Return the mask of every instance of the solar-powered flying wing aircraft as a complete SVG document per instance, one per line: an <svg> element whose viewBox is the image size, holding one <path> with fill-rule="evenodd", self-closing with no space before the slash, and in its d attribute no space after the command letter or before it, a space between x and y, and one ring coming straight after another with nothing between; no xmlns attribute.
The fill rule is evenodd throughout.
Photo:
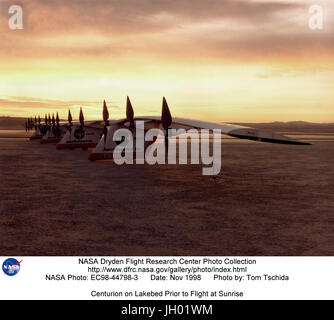
<svg viewBox="0 0 334 320"><path fill-rule="evenodd" d="M205 122L207 121L194 120L183 118L172 118L170 110L165 97L163 97L162 108L162 112L160 117L156 116L144 116L134 117L134 112L129 97L127 97L126 118L114 121L108 128L99 142L96 147L89 156L89 160L93 161L105 159L113 159L113 152L119 143L114 140L114 135L118 129L130 129L136 139L135 122L138 121L144 121L144 130L145 134L150 128L161 129L165 132L165 145L168 149L168 135L169 129L177 129L184 128L185 130L194 129L207 129L212 130L217 129L221 130L221 133L235 138L252 140L264 142L297 145L309 145L309 143L293 139L287 136L277 133L265 130L242 126L225 123ZM145 141L143 148L145 149L153 143L154 143L156 139L151 140L153 141ZM133 153L144 150L136 150L136 145L134 142L133 147Z"/></svg>

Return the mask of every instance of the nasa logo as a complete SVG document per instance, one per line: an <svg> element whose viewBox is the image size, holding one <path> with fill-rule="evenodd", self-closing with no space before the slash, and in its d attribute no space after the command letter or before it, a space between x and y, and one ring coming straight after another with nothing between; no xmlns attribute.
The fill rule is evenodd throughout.
<svg viewBox="0 0 334 320"><path fill-rule="evenodd" d="M83 139L85 135L85 131L83 129L79 128L80 129L75 130L74 135L75 138L81 140L79 139Z"/></svg>
<svg viewBox="0 0 334 320"><path fill-rule="evenodd" d="M13 276L17 274L18 273L20 269L20 265L22 261L22 259L20 262L14 258L8 258L3 262L2 269L5 274L9 276Z"/></svg>

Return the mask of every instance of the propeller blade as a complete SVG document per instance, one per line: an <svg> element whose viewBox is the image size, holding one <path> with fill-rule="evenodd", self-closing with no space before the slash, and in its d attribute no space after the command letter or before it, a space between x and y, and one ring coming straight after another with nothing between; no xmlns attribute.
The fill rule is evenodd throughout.
<svg viewBox="0 0 334 320"><path fill-rule="evenodd" d="M169 109L168 104L164 96L163 98L162 109L161 122L164 129L166 131L165 136L165 143L166 153L168 153L169 142L168 135L168 130L170 126L172 123L172 117Z"/></svg>
<svg viewBox="0 0 334 320"><path fill-rule="evenodd" d="M108 110L105 99L104 101L103 108L103 119L106 123L109 119L109 114Z"/></svg>
<svg viewBox="0 0 334 320"><path fill-rule="evenodd" d="M56 124L56 136L59 137L60 135L60 128L59 119L59 115L57 111L56 116L56 120L55 118Z"/></svg>
<svg viewBox="0 0 334 320"><path fill-rule="evenodd" d="M163 97L162 112L161 120L163 128L166 130L168 130L168 129L172 123L172 117L166 100L165 97Z"/></svg>
<svg viewBox="0 0 334 320"><path fill-rule="evenodd" d="M81 106L80 109L79 119L82 127L84 126L84 117L83 112Z"/></svg>
<svg viewBox="0 0 334 320"><path fill-rule="evenodd" d="M72 117L70 109L69 108L68 115L68 121L71 126L72 123Z"/></svg>
<svg viewBox="0 0 334 320"><path fill-rule="evenodd" d="M72 117L70 109L69 109L68 113L68 117L69 129L70 134L71 134L72 124Z"/></svg>
<svg viewBox="0 0 334 320"><path fill-rule="evenodd" d="M51 127L51 117L49 112L48 117L48 130L50 133Z"/></svg>
<svg viewBox="0 0 334 320"><path fill-rule="evenodd" d="M103 119L105 123L104 125L103 132L104 144L106 144L106 142L108 131L107 127L109 124L109 113L106 102L104 99L103 108Z"/></svg>
<svg viewBox="0 0 334 320"><path fill-rule="evenodd" d="M130 128L133 128L134 126L134 111L130 100L128 96L127 97L126 114L127 119L130 123Z"/></svg>
<svg viewBox="0 0 334 320"><path fill-rule="evenodd" d="M51 131L55 137L56 135L57 137L57 131L55 127L55 121L54 112L52 115L52 127Z"/></svg>
<svg viewBox="0 0 334 320"><path fill-rule="evenodd" d="M57 111L56 116L56 123L58 127L59 125L59 115Z"/></svg>

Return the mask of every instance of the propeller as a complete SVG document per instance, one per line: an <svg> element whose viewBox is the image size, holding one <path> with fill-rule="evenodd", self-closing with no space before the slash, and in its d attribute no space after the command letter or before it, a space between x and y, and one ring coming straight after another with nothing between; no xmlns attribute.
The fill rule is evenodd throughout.
<svg viewBox="0 0 334 320"><path fill-rule="evenodd" d="M84 126L84 117L83 112L81 106L80 109L80 111L79 118L82 129Z"/></svg>
<svg viewBox="0 0 334 320"><path fill-rule="evenodd" d="M104 99L103 106L103 120L104 120L106 125L109 125L109 114L108 109L106 103L106 102Z"/></svg>
<svg viewBox="0 0 334 320"><path fill-rule="evenodd" d="M68 115L68 121L71 126L72 124L72 117L70 109L69 108Z"/></svg>
<svg viewBox="0 0 334 320"><path fill-rule="evenodd" d="M48 130L50 133L51 125L51 117L49 112L48 117Z"/></svg>
<svg viewBox="0 0 334 320"><path fill-rule="evenodd" d="M127 119L130 123L130 124L129 128L132 129L135 127L134 122L134 111L130 100L128 96L127 97L126 114Z"/></svg>
<svg viewBox="0 0 334 320"><path fill-rule="evenodd" d="M52 115L52 132L54 136L57 136L55 129L55 121L54 112Z"/></svg>
<svg viewBox="0 0 334 320"><path fill-rule="evenodd" d="M103 119L105 123L104 125L103 132L104 140L104 144L106 143L107 135L108 131L107 126L109 126L109 114L108 110L105 99L103 105Z"/></svg>
<svg viewBox="0 0 334 320"><path fill-rule="evenodd" d="M162 109L161 122L162 126L165 131L165 144L166 152L168 153L169 140L168 137L168 130L172 123L172 117L166 100L164 96L163 98Z"/></svg>
<svg viewBox="0 0 334 320"><path fill-rule="evenodd" d="M60 130L59 119L59 115L57 111L56 116L56 121L55 119L56 123L56 136L58 137L60 134Z"/></svg>
<svg viewBox="0 0 334 320"><path fill-rule="evenodd" d="M38 116L38 124L39 134L41 134L41 118L39 114Z"/></svg>
<svg viewBox="0 0 334 320"><path fill-rule="evenodd" d="M69 129L70 134L71 134L72 126L72 117L70 109L69 109L68 113L68 117Z"/></svg>
<svg viewBox="0 0 334 320"><path fill-rule="evenodd" d="M47 132L48 122L47 114L45 114L44 123L45 121L44 130L44 134Z"/></svg>

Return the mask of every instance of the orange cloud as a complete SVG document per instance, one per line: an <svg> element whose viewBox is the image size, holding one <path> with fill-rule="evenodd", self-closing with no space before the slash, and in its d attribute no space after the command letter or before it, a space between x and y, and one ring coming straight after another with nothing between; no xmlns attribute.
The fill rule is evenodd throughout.
<svg viewBox="0 0 334 320"><path fill-rule="evenodd" d="M260 0L101 0L93 1L37 0L21 1L24 11L24 30L9 31L7 10L12 1L6 0L1 3L4 12L0 17L0 82L0 113L20 113L57 107L66 110L68 103L88 105L96 108L94 112L98 116L100 103L89 103L111 98L114 104L122 105L127 94L138 98L138 110L145 112L157 108L162 95L167 95L177 107L179 115L187 115L191 109L198 116L208 116L206 110L211 110L210 118L217 114L224 120L228 117L236 121L239 116L263 115L265 109L266 117L288 116L304 118L303 105L308 108L305 114L309 118L312 110L319 113L319 118L325 119L330 114L333 84L334 40L330 26L334 26L329 0L319 0L326 10L325 29L321 31L310 31L308 24L310 3L306 0L295 1L281 0L264 1ZM7 98L20 95L29 98L19 99ZM293 113L288 107L292 105L297 106ZM39 97L34 101L30 101L30 97Z"/></svg>

